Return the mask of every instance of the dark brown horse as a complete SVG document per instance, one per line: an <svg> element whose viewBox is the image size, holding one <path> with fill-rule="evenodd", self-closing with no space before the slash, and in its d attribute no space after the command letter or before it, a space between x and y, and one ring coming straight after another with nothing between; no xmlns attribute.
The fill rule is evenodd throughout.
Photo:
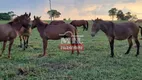
<svg viewBox="0 0 142 80"><path fill-rule="evenodd" d="M110 21L104 21L100 19L97 19L93 21L92 32L92 34L90 35L95 36L96 33L100 30L101 30L105 33L109 40L111 51L111 57L115 56L114 55L114 39L119 40L123 40L128 39L129 47L126 53L124 54L129 54L130 51L133 44L132 41L133 38L135 42L137 47L137 51L136 56L140 55L139 54L139 50L140 44L138 40L139 27L134 23L133 22L129 22L119 23L117 24Z"/></svg>
<svg viewBox="0 0 142 80"><path fill-rule="evenodd" d="M29 38L31 34L32 30L31 27L26 28L22 27L19 32L20 44L21 49L22 48L22 46L24 51L28 46ZM22 41L24 45L24 48L22 45Z"/></svg>
<svg viewBox="0 0 142 80"><path fill-rule="evenodd" d="M77 28L78 27L84 26L83 27L83 31L86 30L87 32L89 24L87 20L74 20L69 24L71 24Z"/></svg>
<svg viewBox="0 0 142 80"><path fill-rule="evenodd" d="M8 54L8 58L11 58L11 54L10 56L11 52L11 48L15 38L17 37L18 33L22 27L23 27L27 28L29 25L30 19L30 15L32 14L30 14L24 13L26 14L17 17L12 21L7 24L1 24L0 27L0 41L3 42L3 46L2 51L0 55L1 57L2 55L2 54L4 51L6 46L6 42L9 41L10 43L9 42Z"/></svg>
<svg viewBox="0 0 142 80"><path fill-rule="evenodd" d="M53 25L64 24L65 22L61 20L57 20L59 21L53 21L48 25Z"/></svg>
<svg viewBox="0 0 142 80"><path fill-rule="evenodd" d="M57 40L62 38L63 37L67 37L71 38L71 43L73 46L72 40L72 36L75 35L76 37L76 46L77 44L77 33L75 27L69 24L65 24L53 25L49 25L45 23L42 22L39 17L35 17L34 15L34 19L32 23L33 25L32 24L33 27L32 28L38 27L37 28L43 41L43 54L40 56L45 56L46 55L46 51L48 40ZM66 35L62 36L59 35L62 34L63 34L66 33ZM74 51L72 48L72 53L73 55ZM77 50L77 51L79 55L79 50Z"/></svg>

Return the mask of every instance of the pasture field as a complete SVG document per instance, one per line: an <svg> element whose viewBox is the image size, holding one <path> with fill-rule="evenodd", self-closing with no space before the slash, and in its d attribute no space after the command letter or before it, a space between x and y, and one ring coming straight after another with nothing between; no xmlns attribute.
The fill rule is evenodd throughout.
<svg viewBox="0 0 142 80"><path fill-rule="evenodd" d="M37 33L37 29L34 29L30 38L29 44L29 48L24 51L20 48L18 47L19 43L19 39L18 36L14 43L12 50L12 59L7 59L7 48L3 55L0 59L0 80L142 80L142 48L140 48L140 55L137 57L135 57L136 52L136 48L133 47L129 54L127 55L124 54L128 48L128 44L127 40L123 41L115 41L115 46L114 53L115 51L115 56L114 58L110 58L110 52L109 43L107 38L104 33L100 31L93 39L90 35L90 31L91 30L82 32L82 28L78 28L79 35L80 34L85 36L82 39L83 42L85 46L85 50L81 52L81 53L78 57L77 54L71 55L71 52L61 51L58 47L60 43L60 40L54 41L49 41L48 43L48 47L47 52L48 50L48 56L40 58L36 57L42 53L42 42L38 32ZM8 21L0 21L0 23L5 23ZM89 27L90 29L92 25L91 21ZM142 44L142 42L140 39L140 43ZM2 42L0 46L1 48L2 46ZM139 37L141 37L140 34Z"/></svg>

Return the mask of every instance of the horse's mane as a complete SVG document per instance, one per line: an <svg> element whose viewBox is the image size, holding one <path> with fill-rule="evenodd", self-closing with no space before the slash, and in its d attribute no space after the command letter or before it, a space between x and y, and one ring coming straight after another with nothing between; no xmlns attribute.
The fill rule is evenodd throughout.
<svg viewBox="0 0 142 80"><path fill-rule="evenodd" d="M20 15L22 16L18 16L11 21L7 23L11 25L12 25L14 21L15 22L18 22L20 18L24 17L24 15Z"/></svg>
<svg viewBox="0 0 142 80"><path fill-rule="evenodd" d="M47 27L48 25L49 24L41 20L40 21L40 25L44 25L42 26Z"/></svg>

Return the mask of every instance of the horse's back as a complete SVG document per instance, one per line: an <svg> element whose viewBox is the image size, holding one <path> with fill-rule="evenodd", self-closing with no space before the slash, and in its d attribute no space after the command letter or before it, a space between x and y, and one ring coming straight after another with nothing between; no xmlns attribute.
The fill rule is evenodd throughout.
<svg viewBox="0 0 142 80"><path fill-rule="evenodd" d="M61 20L57 21L53 21L49 24L52 25L64 24L65 22Z"/></svg>
<svg viewBox="0 0 142 80"><path fill-rule="evenodd" d="M128 37L137 35L139 31L139 28L135 23L131 22L125 22L123 23L119 23L115 24L114 29L114 33L117 38L118 36L118 40L119 38L120 40L128 38Z"/></svg>
<svg viewBox="0 0 142 80"><path fill-rule="evenodd" d="M75 27L69 24L65 23L66 24L53 25L49 25L45 28L44 33L44 35L50 39L60 39L60 35L58 34L63 34L69 31L73 33L74 33L75 29Z"/></svg>

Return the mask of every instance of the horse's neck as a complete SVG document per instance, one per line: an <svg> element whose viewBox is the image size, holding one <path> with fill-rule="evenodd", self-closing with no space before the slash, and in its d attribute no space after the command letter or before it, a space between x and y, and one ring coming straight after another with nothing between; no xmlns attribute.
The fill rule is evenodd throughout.
<svg viewBox="0 0 142 80"><path fill-rule="evenodd" d="M10 26L11 24L12 28L16 30L16 31L20 31L20 30L22 26L21 24L17 23L11 23Z"/></svg>
<svg viewBox="0 0 142 80"><path fill-rule="evenodd" d="M100 28L106 35L112 35L113 33L113 23L109 22L103 22L103 23Z"/></svg>
<svg viewBox="0 0 142 80"><path fill-rule="evenodd" d="M40 34L42 34L44 32L45 26L45 25L47 25L42 22L41 22L37 24L37 28Z"/></svg>

